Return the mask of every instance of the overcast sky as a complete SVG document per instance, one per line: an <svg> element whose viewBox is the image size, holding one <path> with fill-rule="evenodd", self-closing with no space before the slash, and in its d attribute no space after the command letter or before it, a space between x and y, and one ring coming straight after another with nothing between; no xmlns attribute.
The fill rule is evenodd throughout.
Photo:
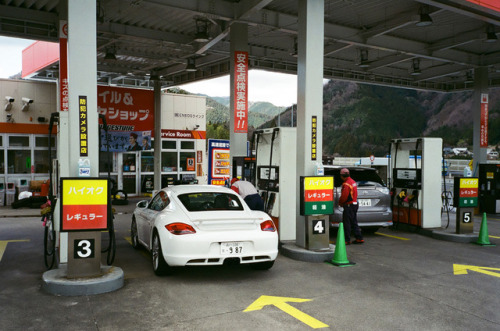
<svg viewBox="0 0 500 331"><path fill-rule="evenodd" d="M266 101L278 106L288 107L296 103L297 95L297 79L295 75L282 74L258 70L250 70L249 75L249 101ZM4 37L0 36L0 78L7 78L22 71L22 50L31 44L34 41L24 39ZM214 97L219 96L229 96L229 76L225 76L220 78L212 79L184 85L179 87L191 93L199 93Z"/></svg>

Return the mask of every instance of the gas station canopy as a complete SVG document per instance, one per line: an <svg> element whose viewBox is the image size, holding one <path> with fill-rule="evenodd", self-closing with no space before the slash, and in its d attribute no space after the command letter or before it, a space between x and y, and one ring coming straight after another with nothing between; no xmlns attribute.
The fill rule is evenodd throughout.
<svg viewBox="0 0 500 331"><path fill-rule="evenodd" d="M500 87L500 3L496 0L324 0L324 78L400 87L448 92L473 89L474 68L488 67L489 87ZM173 86L229 74L230 50L229 32L233 23L248 24L249 68L296 74L297 68L298 1L280 0L97 0L97 79L99 83L141 87L151 86L150 79L161 78L163 87ZM0 35L46 41L57 42L62 0L1 0L0 5ZM58 62L34 72L32 79L55 79L58 75Z"/></svg>

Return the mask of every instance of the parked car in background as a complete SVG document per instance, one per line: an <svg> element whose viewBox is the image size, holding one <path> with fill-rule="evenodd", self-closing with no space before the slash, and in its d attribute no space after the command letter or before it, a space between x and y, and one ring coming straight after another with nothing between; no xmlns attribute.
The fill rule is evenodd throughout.
<svg viewBox="0 0 500 331"><path fill-rule="evenodd" d="M487 158L491 160L495 160L498 159L499 155L498 151L492 150L491 151L487 153Z"/></svg>
<svg viewBox="0 0 500 331"><path fill-rule="evenodd" d="M257 269L268 269L272 267L278 254L278 236L276 227L269 215L263 212L251 210L240 196L229 188L207 185L179 185L162 189L150 200L139 201L132 217L131 230L132 247L137 248L141 245L151 252L154 273L158 275L171 273L174 266L196 266L221 265L227 262L235 262L243 264L250 264Z"/></svg>
<svg viewBox="0 0 500 331"><path fill-rule="evenodd" d="M340 176L340 170L343 168L348 168L352 179L356 181L358 186L358 201L359 207L357 217L359 226L366 232L374 232L379 228L393 225L392 218L391 202L390 191L380 177L375 169L367 167L341 166L336 166L324 165L324 171L325 175L334 176L334 185L335 189L334 196L334 212L330 217L330 227L335 229L342 220L342 216L343 208L339 206L338 201L341 194L341 190L342 180Z"/></svg>

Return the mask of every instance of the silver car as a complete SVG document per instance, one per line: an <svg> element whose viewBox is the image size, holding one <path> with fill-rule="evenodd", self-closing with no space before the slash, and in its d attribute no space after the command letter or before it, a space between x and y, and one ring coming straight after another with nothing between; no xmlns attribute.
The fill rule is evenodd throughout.
<svg viewBox="0 0 500 331"><path fill-rule="evenodd" d="M357 213L358 225L366 232L374 232L380 227L385 227L393 225L392 216L390 191L377 173L376 169L365 167L341 166L334 166L324 165L324 171L325 175L334 177L335 194L334 195L334 213L330 215L330 227L337 227L342 220L343 208L339 206L338 201L341 194L341 190L342 180L340 176L340 171L343 167L349 169L351 178L357 182L358 188L358 200L359 208Z"/></svg>

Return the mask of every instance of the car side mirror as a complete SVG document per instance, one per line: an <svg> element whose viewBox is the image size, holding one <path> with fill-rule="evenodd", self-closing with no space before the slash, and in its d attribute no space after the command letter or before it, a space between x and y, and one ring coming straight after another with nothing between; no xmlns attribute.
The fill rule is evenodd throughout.
<svg viewBox="0 0 500 331"><path fill-rule="evenodd" d="M148 205L148 201L146 200L142 200L138 202L136 206L139 208L146 208Z"/></svg>

